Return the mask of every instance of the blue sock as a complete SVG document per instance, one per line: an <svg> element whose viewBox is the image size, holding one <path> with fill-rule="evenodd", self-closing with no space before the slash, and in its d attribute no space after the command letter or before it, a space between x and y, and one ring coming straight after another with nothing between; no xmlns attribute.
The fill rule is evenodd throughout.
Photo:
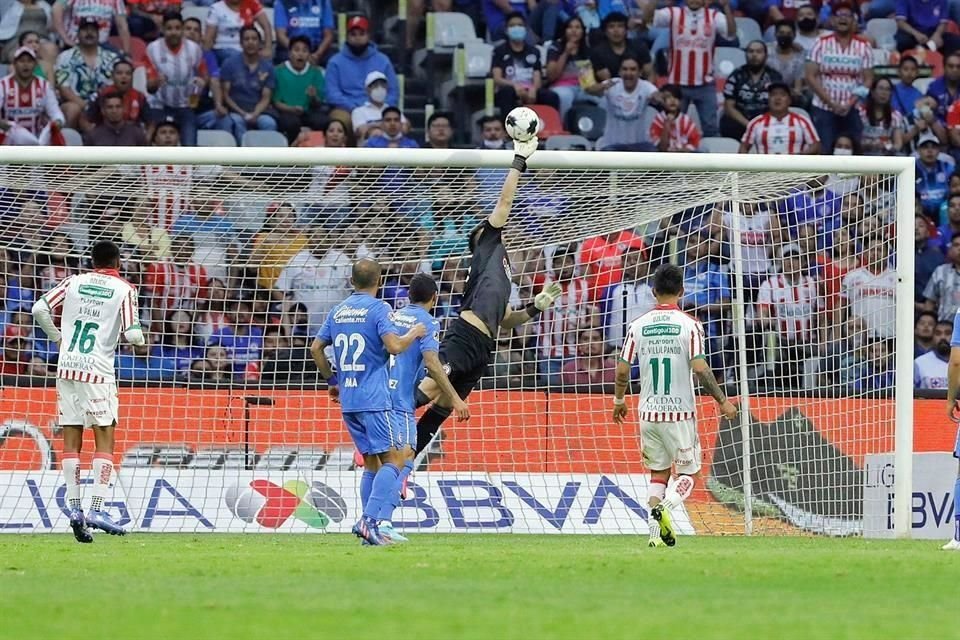
<svg viewBox="0 0 960 640"><path fill-rule="evenodd" d="M955 482L954 491L954 506L955 530L954 539L960 541L960 477L958 477Z"/></svg>
<svg viewBox="0 0 960 640"><path fill-rule="evenodd" d="M399 506L400 500L400 492L403 482L410 474L413 470L413 460L407 460L404 464L403 468L400 470L394 490L389 499L384 502L379 512L378 520L385 521L391 521L395 509Z"/></svg>
<svg viewBox="0 0 960 640"><path fill-rule="evenodd" d="M362 474L360 486L361 506L363 509L369 500L371 493L376 473L365 469Z"/></svg>
<svg viewBox="0 0 960 640"><path fill-rule="evenodd" d="M390 499L390 495L394 490L399 474L399 469L393 464L388 463L381 466L374 479L372 490L369 499L364 506L363 517L370 520L375 520L380 512L383 504Z"/></svg>

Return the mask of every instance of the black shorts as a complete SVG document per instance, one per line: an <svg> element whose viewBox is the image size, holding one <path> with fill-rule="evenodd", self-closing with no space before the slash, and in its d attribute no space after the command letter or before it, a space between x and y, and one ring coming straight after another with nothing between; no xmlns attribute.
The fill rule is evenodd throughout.
<svg viewBox="0 0 960 640"><path fill-rule="evenodd" d="M439 356L452 385L462 399L466 398L486 373L495 345L495 341L478 329L460 318L455 318L449 325L440 343Z"/></svg>

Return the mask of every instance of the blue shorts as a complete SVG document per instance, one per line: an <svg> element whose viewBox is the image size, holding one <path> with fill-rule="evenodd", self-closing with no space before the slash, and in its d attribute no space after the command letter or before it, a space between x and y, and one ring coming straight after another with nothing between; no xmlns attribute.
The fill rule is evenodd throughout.
<svg viewBox="0 0 960 640"><path fill-rule="evenodd" d="M390 449L399 449L416 446L416 424L414 414L390 410L382 411L354 412L343 414L343 420L354 443L361 454L367 455L384 453Z"/></svg>
<svg viewBox="0 0 960 640"><path fill-rule="evenodd" d="M954 450L953 454L955 458L960 458L960 429L959 427L956 436ZM957 515L960 517L960 514Z"/></svg>

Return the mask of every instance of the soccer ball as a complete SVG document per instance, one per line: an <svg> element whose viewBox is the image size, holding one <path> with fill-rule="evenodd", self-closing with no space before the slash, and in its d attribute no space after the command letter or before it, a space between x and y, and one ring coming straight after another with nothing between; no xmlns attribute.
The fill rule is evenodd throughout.
<svg viewBox="0 0 960 640"><path fill-rule="evenodd" d="M506 130L511 139L521 142L527 141L535 137L540 129L540 120L538 115L532 109L525 107L517 107L509 112L506 118Z"/></svg>

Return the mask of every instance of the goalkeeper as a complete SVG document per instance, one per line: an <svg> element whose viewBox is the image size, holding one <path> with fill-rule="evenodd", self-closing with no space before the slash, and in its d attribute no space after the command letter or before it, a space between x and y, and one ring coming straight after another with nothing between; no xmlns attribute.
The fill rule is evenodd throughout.
<svg viewBox="0 0 960 640"><path fill-rule="evenodd" d="M470 233L469 244L472 259L464 290L459 317L450 323L440 344L439 357L453 387L461 399L465 399L485 373L495 348L495 341L500 328L509 330L533 319L555 302L561 293L561 286L555 282L546 286L524 310L509 309L512 275L507 252L502 239L502 231L507 222L521 174L526 170L526 161L537 148L538 142L535 137L527 142L514 141L515 157L504 183L494 212ZM428 377L421 382L417 392L417 407L433 403L417 423L417 454L427 447L451 412L452 399L443 394L436 382Z"/></svg>

